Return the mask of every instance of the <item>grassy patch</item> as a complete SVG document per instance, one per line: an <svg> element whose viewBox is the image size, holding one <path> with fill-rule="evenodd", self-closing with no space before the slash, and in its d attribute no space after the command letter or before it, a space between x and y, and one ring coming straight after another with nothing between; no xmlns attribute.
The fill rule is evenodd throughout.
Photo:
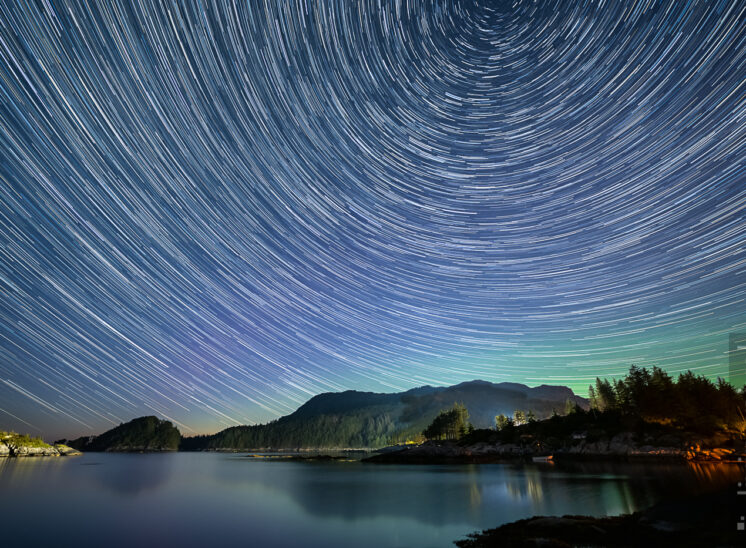
<svg viewBox="0 0 746 548"><path fill-rule="evenodd" d="M52 448L49 444L45 443L41 438L31 436L24 434L18 434L14 432L4 432L0 431L0 442L10 445L40 448Z"/></svg>

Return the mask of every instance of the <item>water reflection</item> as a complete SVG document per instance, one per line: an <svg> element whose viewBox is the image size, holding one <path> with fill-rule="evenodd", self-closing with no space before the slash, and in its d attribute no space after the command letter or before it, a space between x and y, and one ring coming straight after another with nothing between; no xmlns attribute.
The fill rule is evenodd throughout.
<svg viewBox="0 0 746 548"><path fill-rule="evenodd" d="M523 501L527 499L534 503L539 503L543 500L544 494L541 478L541 474L538 469L526 468L522 477L511 478L509 481L505 482L505 491L510 498L517 501Z"/></svg>
<svg viewBox="0 0 746 548"><path fill-rule="evenodd" d="M320 463L251 461L230 455L208 454L139 455L88 454L77 458L0 459L0 515L3 519L4 540L25 540L27 545L42 544L45 538L37 523L44 522L62 538L76 538L76 544L94 546L93 542L79 544L77 534L84 529L90 539L114 537L120 546L245 544L249 534L253 545L294 546L301 537L305 546L351 545L368 547L397 545L418 546L447 546L469 532L536 515L592 514L599 515L637 511L663 499L743 482L743 472L737 465L661 465L605 463L559 463L555 465L379 466L360 463Z"/></svg>
<svg viewBox="0 0 746 548"><path fill-rule="evenodd" d="M172 473L172 455L163 454L126 455L117 455L117 461L115 467L107 464L106 460L100 462L84 463L97 465L90 468L89 473L92 480L105 489L123 496L135 496L147 491L156 490L168 481Z"/></svg>
<svg viewBox="0 0 746 548"><path fill-rule="evenodd" d="M479 475L465 470L432 469L424 477L421 470L404 467L395 471L390 468L357 464L340 474L338 467L325 465L319 466L296 463L276 463L283 468L280 479L274 474L266 476L272 480L264 482L267 487L288 495L309 514L321 517L340 517L346 520L354 520L363 518L404 517L430 524L470 522L473 514L482 508L481 499L482 487L479 482Z"/></svg>
<svg viewBox="0 0 746 548"><path fill-rule="evenodd" d="M530 500L535 508L549 510L545 513L561 514L563 507L571 505L567 495L578 497L575 502L593 510L587 513L611 515L621 513L631 513L647 507L662 499L680 498L689 494L711 491L736 484L743 475L743 468L735 464L709 463L665 464L660 463L570 462L551 465L525 466L522 474L511 474L506 485L506 492L516 501Z"/></svg>
<svg viewBox="0 0 746 548"><path fill-rule="evenodd" d="M45 478L49 481L55 482L55 479L62 470L64 463L64 457L41 457L13 458L5 457L0 459L0 486L4 486L9 489L14 488L21 488L30 483L35 483L40 473L43 473Z"/></svg>
<svg viewBox="0 0 746 548"><path fill-rule="evenodd" d="M101 486L106 490L130 497L149 490L156 490L168 480L172 472L170 455L135 455L123 454L99 456L92 454L85 457L56 457L0 458L0 487L7 489L22 489L38 485L43 482L51 486L58 484L67 484L72 476L76 477L80 485L96 488ZM77 471L71 474L73 468L82 468L85 472Z"/></svg>
<svg viewBox="0 0 746 548"><path fill-rule="evenodd" d="M268 491L288 496L308 514L325 518L334 516L349 520L374 517L404 517L432 525L447 523L478 523L495 517L497 511L502 516L519 518L534 514L561 515L571 513L606 515L636 512L662 499L737 483L740 473L737 466L720 464L701 468L682 465L656 465L608 463L582 463L560 464L550 467L538 465L424 466L379 466L356 463L315 463L242 461L233 466L216 469L223 483L236 485L242 482L254 489L258 483Z"/></svg>

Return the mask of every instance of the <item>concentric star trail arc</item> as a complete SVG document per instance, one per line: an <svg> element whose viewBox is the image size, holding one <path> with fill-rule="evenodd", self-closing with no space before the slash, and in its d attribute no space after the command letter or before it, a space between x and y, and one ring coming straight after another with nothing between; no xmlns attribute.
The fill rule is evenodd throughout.
<svg viewBox="0 0 746 548"><path fill-rule="evenodd" d="M261 422L288 413L315 393L348 389L385 391L474 379L569 385L581 394L594 377L621 374L633 363L727 377L727 335L746 330L746 5L742 2L360 1L295 0L286 2L180 2L113 5L107 2L5 2L0 14L0 422L21 431L34 427L47 436L93 434L132 417L155 413L176 421L185 433L211 432L232 424Z"/></svg>

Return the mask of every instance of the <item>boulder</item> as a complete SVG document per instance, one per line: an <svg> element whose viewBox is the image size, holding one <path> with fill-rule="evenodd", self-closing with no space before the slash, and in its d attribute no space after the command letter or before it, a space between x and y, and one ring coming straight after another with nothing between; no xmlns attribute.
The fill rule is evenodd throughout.
<svg viewBox="0 0 746 548"><path fill-rule="evenodd" d="M55 444L54 447L60 455L65 456L78 456L83 454L81 452L68 446L64 444Z"/></svg>

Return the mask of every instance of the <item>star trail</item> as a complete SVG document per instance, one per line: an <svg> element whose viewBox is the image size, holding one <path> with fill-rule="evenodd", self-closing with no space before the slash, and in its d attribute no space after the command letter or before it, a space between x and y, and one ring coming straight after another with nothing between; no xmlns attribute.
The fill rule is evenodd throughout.
<svg viewBox="0 0 746 548"><path fill-rule="evenodd" d="M289 413L315 393L348 389L388 391L480 379L569 385L581 395L596 376L619 375L635 364L728 377L728 334L746 330L746 2L537 2L425 1L149 2L140 6L46 0L0 4L0 426L52 437L97 433L137 416L154 413L175 421L185 435L264 421Z"/></svg>

